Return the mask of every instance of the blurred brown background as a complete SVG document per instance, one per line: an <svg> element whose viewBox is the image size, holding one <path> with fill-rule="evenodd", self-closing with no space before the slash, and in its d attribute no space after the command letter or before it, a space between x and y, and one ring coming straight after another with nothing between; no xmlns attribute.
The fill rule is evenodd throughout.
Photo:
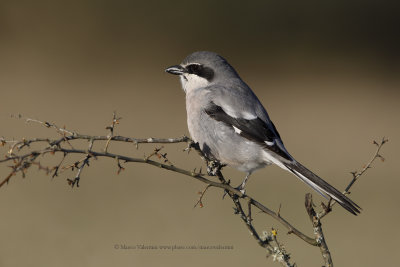
<svg viewBox="0 0 400 267"><path fill-rule="evenodd" d="M227 58L266 106L288 149L296 158L338 188L343 189L351 177L350 171L359 170L370 158L375 148L370 142L385 136L391 141L383 149L384 163L379 162L355 185L351 196L364 210L357 218L338 208L323 221L326 235L336 266L373 266L394 264L399 240L399 156L399 69L399 8L392 1L319 1L284 4L274 1L146 1L99 1L0 1L0 88L1 92L0 135L6 138L58 137L52 130L10 118L10 114L22 114L28 117L50 121L80 132L96 135L105 134L115 109L123 118L115 134L138 137L176 137L187 134L184 95L177 78L163 73L165 67L181 62L186 55L197 50L213 50ZM8 185L0 189L0 266L241 266L249 264L259 266L279 266L264 257L264 251L257 245L233 210L230 199L221 200L222 192L210 189L204 200L205 208L193 208L203 184L184 176L143 165L125 164L126 170L117 176L114 160L100 159L84 169L80 188L69 188L65 180L75 175L69 171L54 180L32 167L26 179L16 175ZM303 206L304 194L311 190L290 174L276 167L269 167L254 173L246 192L275 210L282 204L281 214L311 236L312 230ZM260 229L278 228L278 236L299 266L321 266L322 260L318 248L308 246L293 235L286 235L284 226L259 213L254 219ZM138 245L233 245L233 250L191 250L165 251L113 249L115 244ZM185 144L166 146L170 161L191 170L203 164L195 154L187 155L181 152ZM137 151L130 145L111 145L112 152L141 157L154 149L154 145L142 145ZM228 168L224 172L237 184L244 174ZM10 169L4 163L0 167L0 178L6 177Z"/></svg>

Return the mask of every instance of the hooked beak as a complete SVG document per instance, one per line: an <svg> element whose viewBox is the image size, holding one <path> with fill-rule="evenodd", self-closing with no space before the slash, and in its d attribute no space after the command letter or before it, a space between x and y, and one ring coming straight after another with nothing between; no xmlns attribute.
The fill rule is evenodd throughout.
<svg viewBox="0 0 400 267"><path fill-rule="evenodd" d="M182 75L182 74L187 72L185 68L180 65L173 65L175 66L171 66L165 69L165 72L175 75Z"/></svg>

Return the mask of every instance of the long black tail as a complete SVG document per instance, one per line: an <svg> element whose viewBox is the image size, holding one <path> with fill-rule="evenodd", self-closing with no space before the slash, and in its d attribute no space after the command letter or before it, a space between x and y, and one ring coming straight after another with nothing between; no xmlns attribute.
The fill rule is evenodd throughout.
<svg viewBox="0 0 400 267"><path fill-rule="evenodd" d="M288 169L290 171L297 176L297 177L310 186L324 197L328 196L332 198L337 201L340 205L351 213L355 215L360 212L360 207L350 199L335 188L329 184L321 178L296 161L288 163L283 163Z"/></svg>

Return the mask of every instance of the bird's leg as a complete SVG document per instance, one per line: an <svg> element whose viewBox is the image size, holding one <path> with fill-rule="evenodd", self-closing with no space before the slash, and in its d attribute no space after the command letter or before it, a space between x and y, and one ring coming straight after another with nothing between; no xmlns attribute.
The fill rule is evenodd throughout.
<svg viewBox="0 0 400 267"><path fill-rule="evenodd" d="M245 194L245 188L246 184L248 181L251 173L247 173L247 174L243 181L239 186L235 187L235 189L239 190L244 196ZM223 196L223 200L224 198L227 193L227 191L225 191Z"/></svg>
<svg viewBox="0 0 400 267"><path fill-rule="evenodd" d="M241 183L238 187L234 188L240 191L244 194L245 194L245 188L246 184L248 181L251 173L247 173L247 174L242 183L242 185Z"/></svg>

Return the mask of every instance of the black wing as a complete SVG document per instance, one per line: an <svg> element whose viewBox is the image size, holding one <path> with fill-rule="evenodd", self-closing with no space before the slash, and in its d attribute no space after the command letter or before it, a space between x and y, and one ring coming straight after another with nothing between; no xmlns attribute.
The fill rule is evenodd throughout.
<svg viewBox="0 0 400 267"><path fill-rule="evenodd" d="M276 139L280 139L279 133L277 131L273 123L271 121L272 129L262 120L258 117L254 119L249 120L242 118L234 118L230 116L219 106L212 102L211 102L205 110L206 114L207 114L212 118L216 120L224 123L230 127L234 127L233 126L241 131L239 134L243 137L249 140L253 141L266 148L274 152L287 160L292 160L289 154L285 151L278 147L274 141ZM265 143L268 142L269 144Z"/></svg>

